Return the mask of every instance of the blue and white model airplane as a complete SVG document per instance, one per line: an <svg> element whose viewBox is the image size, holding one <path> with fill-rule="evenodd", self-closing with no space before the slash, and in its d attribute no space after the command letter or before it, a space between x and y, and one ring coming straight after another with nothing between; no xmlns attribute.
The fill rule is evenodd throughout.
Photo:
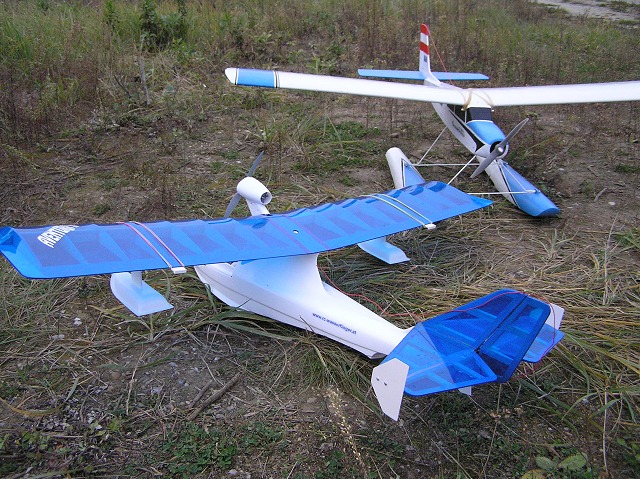
<svg viewBox="0 0 640 479"><path fill-rule="evenodd" d="M359 69L360 76L407 80L423 81L423 85L378 81L374 80L238 68L227 68L225 73L230 82L237 85L351 94L358 95L430 102L448 129L474 156L467 165L477 157L479 164L471 176L475 177L485 170L498 190L511 202L529 215L539 217L557 215L559 211L556 205L539 190L504 161L509 149L509 142L528 120L523 120L507 135L492 121L492 114L494 107L509 106L634 101L640 100L640 81L609 83L540 86L501 88L460 88L443 82L463 80L488 80L487 76L475 73L432 72L430 64L429 31L424 23L420 29L419 71Z"/></svg>
<svg viewBox="0 0 640 479"><path fill-rule="evenodd" d="M23 276L34 279L110 274L112 294L138 316L173 308L163 296L143 281L142 271L167 268L180 275L191 265L213 294L230 306L246 310L328 337L373 358L385 358L382 364L373 369L372 384L383 411L397 421L404 393L422 395L457 389L468 392L472 385L508 380L521 361L537 362L563 338L559 328L564 310L515 290L501 290L408 329L399 328L322 281L317 266L317 254L357 244L380 259L393 263L407 259L402 251L385 240L385 236L416 228L434 229L437 222L488 206L491 201L469 195L440 182L426 182L409 163L390 161L396 189L385 192L273 215L266 208L272 197L267 188L251 176L241 180L226 216L241 197L247 201L251 214L248 218L145 223L131 222L103 225L65 225L24 228L0 227L0 251Z"/></svg>

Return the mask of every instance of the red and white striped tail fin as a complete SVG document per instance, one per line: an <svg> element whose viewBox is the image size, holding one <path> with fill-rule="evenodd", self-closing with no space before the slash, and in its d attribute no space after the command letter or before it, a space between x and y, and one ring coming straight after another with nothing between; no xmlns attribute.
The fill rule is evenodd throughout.
<svg viewBox="0 0 640 479"><path fill-rule="evenodd" d="M421 24L420 29L420 45L419 68L420 72L427 76L431 73L430 63L429 40L429 32L428 28L426 24Z"/></svg>
<svg viewBox="0 0 640 479"><path fill-rule="evenodd" d="M420 43L419 66L419 70L427 82L435 84L441 83L438 80L431 71L430 58L430 52L429 37L430 33L427 24L421 24L420 29Z"/></svg>

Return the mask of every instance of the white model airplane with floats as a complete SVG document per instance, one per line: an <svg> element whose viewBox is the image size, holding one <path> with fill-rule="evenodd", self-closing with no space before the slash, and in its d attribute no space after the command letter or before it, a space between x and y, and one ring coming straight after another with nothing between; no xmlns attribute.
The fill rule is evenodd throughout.
<svg viewBox="0 0 640 479"><path fill-rule="evenodd" d="M110 285L114 296L136 315L150 314L172 308L165 298L142 279L142 271L167 268L178 274L193 265L198 276L218 298L230 306L249 311L331 338L371 358L386 358L372 372L372 384L383 411L394 419L398 418L403 394L422 395L457 389L469 393L472 385L507 381L521 361L538 362L564 337L559 330L563 309L512 289L498 291L407 329L397 327L322 281L317 266L317 254L357 244L380 259L393 263L407 258L401 250L385 240L385 236L416 228L434 229L437 222L488 206L492 201L469 195L441 182L426 182L412 166L391 159L390 164L396 188L389 191L273 215L266 208L272 197L267 188L251 175L258 162L252 166L249 176L240 181L224 219L168 222L67 225L22 228L0 227L0 251L24 277L35 279L111 274ZM245 198L252 216L240 220L228 217L240 198Z"/></svg>
<svg viewBox="0 0 640 479"><path fill-rule="evenodd" d="M499 192L520 209L532 216L556 216L559 211L556 205L539 190L504 161L509 149L509 142L528 120L523 120L507 135L492 121L492 113L495 107L510 106L632 101L640 100L640 81L605 83L500 88L460 88L444 82L463 80L488 80L487 76L476 73L455 73L430 71L429 28L423 24L420 30L419 71L359 69L360 76L423 81L421 85L268 70L259 70L239 68L227 68L225 73L230 82L237 85L339 93L430 102L448 129L474 156L465 166L469 165L476 157L480 163L470 177L474 178L485 170Z"/></svg>

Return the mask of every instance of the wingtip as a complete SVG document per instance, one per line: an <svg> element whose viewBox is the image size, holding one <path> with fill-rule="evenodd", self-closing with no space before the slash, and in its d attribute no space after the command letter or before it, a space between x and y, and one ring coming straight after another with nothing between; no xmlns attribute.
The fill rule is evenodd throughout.
<svg viewBox="0 0 640 479"><path fill-rule="evenodd" d="M0 249L1 251L3 245L8 245L13 243L14 230L10 227L6 226L2 226L1 228L0 226Z"/></svg>
<svg viewBox="0 0 640 479"><path fill-rule="evenodd" d="M226 68L225 70L225 74L227 78L232 84L237 85L238 72L238 68Z"/></svg>

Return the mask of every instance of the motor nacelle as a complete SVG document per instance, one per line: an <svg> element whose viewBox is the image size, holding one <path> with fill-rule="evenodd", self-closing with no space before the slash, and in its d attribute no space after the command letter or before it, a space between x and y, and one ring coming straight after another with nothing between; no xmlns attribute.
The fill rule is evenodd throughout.
<svg viewBox="0 0 640 479"><path fill-rule="evenodd" d="M252 215L264 214L268 214L268 211L265 206L272 200L272 195L268 189L258 180L252 177L246 177L237 184L237 193L246 200Z"/></svg>

